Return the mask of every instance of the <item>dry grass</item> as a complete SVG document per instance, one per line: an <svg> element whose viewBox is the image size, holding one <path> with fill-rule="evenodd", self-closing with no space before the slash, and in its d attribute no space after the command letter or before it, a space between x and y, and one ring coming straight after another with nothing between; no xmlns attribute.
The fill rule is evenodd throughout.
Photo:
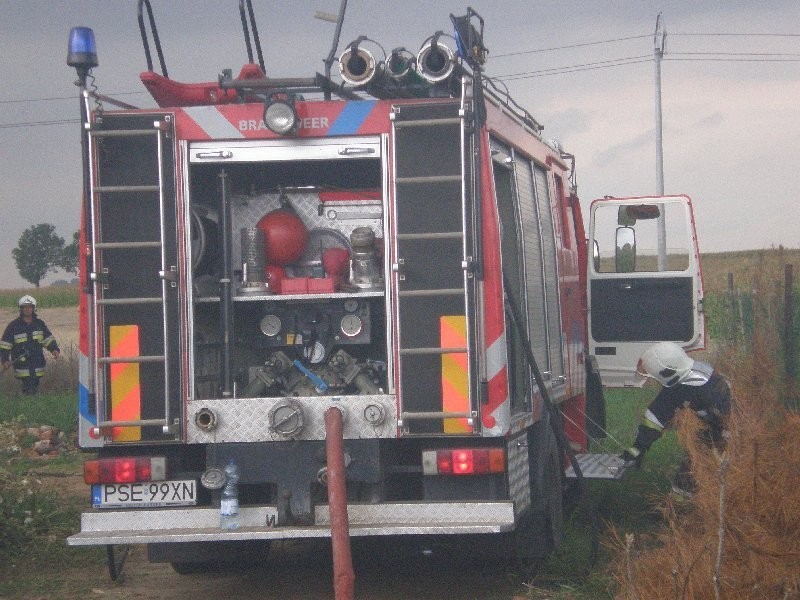
<svg viewBox="0 0 800 600"><path fill-rule="evenodd" d="M713 253L702 253L701 258L703 273L704 288L706 292L725 292L728 288L728 273L733 274L734 288L750 292L754 281L758 279L765 273L773 274L775 281L783 281L784 264L794 264L795 281L800 279L800 249L790 249L780 247L753 251ZM764 282L768 284L774 284L774 282Z"/></svg>
<svg viewBox="0 0 800 600"><path fill-rule="evenodd" d="M800 415L787 410L782 402L786 390L773 366L775 340L767 334L755 339L752 352L744 356L734 348L717 357L719 371L733 376L732 389L735 405L729 424L729 439L725 453L718 454L697 441L697 434L701 424L691 411L683 411L676 420L678 436L690 456L699 489L691 503L682 505L666 498L661 507L668 523L664 532L649 542L630 536L615 539L617 549L613 575L619 585L618 598L627 600L680 599L800 598L800 444Z"/></svg>

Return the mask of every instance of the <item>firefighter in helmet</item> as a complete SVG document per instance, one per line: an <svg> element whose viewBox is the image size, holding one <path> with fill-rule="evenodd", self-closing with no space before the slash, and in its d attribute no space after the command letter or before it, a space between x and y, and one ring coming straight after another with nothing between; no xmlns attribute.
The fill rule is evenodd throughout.
<svg viewBox="0 0 800 600"><path fill-rule="evenodd" d="M29 295L24 295L18 301L20 316L9 323L0 341L0 361L5 369L13 366L16 377L21 380L23 394L31 395L36 393L42 376L44 375L45 359L43 350L47 348L56 359L60 354L60 349L54 337L46 325L36 314L36 299Z"/></svg>
<svg viewBox="0 0 800 600"><path fill-rule="evenodd" d="M724 436L726 421L731 409L731 395L728 383L710 364L691 359L678 344L670 342L661 342L652 346L645 351L639 361L637 371L640 375L657 380L663 387L647 409L632 446L623 452L621 457L627 464L640 466L644 455L654 442L660 438L665 427L669 425L679 408L691 408L706 426L700 435L703 442L719 450L724 448ZM672 490L683 497L691 497L696 488L696 483L692 475L689 461L686 457L679 467L672 481Z"/></svg>

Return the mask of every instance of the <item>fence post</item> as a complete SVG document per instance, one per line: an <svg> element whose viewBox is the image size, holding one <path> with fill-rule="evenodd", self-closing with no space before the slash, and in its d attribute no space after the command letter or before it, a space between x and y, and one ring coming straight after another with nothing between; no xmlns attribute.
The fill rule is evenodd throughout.
<svg viewBox="0 0 800 600"><path fill-rule="evenodd" d="M795 351L795 341L793 333L793 264L785 264L784 299L784 346L785 372L788 378L794 380L796 376Z"/></svg>
<svg viewBox="0 0 800 600"><path fill-rule="evenodd" d="M734 288L734 274L730 271L727 275L728 292L728 296L730 303L730 318L734 325L727 330L728 342L735 342L744 337L744 324L742 310L741 300L739 291Z"/></svg>

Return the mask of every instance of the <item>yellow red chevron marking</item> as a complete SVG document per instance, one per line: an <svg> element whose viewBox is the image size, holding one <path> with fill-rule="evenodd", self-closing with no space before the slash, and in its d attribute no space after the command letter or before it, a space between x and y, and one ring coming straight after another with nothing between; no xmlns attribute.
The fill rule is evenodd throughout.
<svg viewBox="0 0 800 600"><path fill-rule="evenodd" d="M467 353L450 353L441 355L443 412L470 412L469 399L468 360ZM440 348L463 348L467 346L466 323L466 317L462 315L440 316ZM466 418L450 418L443 420L444 433L471 433L472 429Z"/></svg>
<svg viewBox="0 0 800 600"><path fill-rule="evenodd" d="M140 365L136 363L110 363L111 420L116 421L141 420L141 402ZM139 342L139 325L122 325L109 327L110 357L131 357L140 355ZM136 441L141 439L141 427L114 427L112 431L112 441Z"/></svg>

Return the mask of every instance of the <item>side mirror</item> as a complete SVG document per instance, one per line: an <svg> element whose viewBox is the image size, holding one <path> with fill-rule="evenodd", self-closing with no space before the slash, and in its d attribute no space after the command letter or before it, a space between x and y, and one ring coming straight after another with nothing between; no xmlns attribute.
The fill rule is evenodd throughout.
<svg viewBox="0 0 800 600"><path fill-rule="evenodd" d="M617 228L616 233L615 270L618 273L622 273L635 272L636 264L636 237L634 229L626 226Z"/></svg>
<svg viewBox="0 0 800 600"><path fill-rule="evenodd" d="M600 252L599 245L597 240L593 240L593 264L595 272L600 272Z"/></svg>
<svg viewBox="0 0 800 600"><path fill-rule="evenodd" d="M636 224L637 220L649 220L656 219L661 216L661 211L657 205L649 204L641 204L639 205L624 205L619 207L618 211L617 224L623 227L631 227Z"/></svg>

